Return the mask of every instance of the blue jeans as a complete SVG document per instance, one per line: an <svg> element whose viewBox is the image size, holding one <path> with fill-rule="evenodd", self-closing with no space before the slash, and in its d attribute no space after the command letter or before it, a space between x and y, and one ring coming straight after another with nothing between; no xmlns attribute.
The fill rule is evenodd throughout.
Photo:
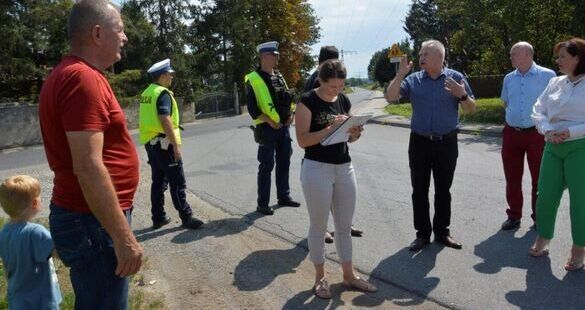
<svg viewBox="0 0 585 310"><path fill-rule="evenodd" d="M128 277L121 278L115 274L117 262L112 240L96 218L91 214L85 214L70 211L51 203L49 220L50 230L58 255L65 265L70 268L70 277L75 295L75 309L128 309ZM127 221L131 224L131 210L126 212Z"/></svg>
<svg viewBox="0 0 585 310"><path fill-rule="evenodd" d="M258 149L258 158L259 164L257 184L258 182L258 197L257 202L259 207L268 206L270 201L271 179L272 171L276 162L276 169L275 174L278 199L285 200L290 198L289 175L290 160L292 153L291 139L288 126L284 126L277 130L272 129L268 124L261 124L257 126L261 133L261 142Z"/></svg>

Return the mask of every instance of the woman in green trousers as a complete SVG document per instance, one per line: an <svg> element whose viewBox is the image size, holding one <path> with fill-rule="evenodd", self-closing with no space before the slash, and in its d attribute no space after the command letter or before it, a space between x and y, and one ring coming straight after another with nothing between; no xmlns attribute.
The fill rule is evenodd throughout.
<svg viewBox="0 0 585 310"><path fill-rule="evenodd" d="M548 253L548 244L553 237L557 212L563 192L566 187L569 191L571 228L573 242L570 257L564 267L568 271L582 269L584 264L585 246L585 177L585 109L585 40L578 38L573 39L556 44L554 50L560 70L564 75L551 79L547 87L534 105L532 117L539 132L545 136L546 144L542 159L538 187L538 195L536 207L536 222L538 235L534 244L530 249L529 253L534 257L542 256Z"/></svg>

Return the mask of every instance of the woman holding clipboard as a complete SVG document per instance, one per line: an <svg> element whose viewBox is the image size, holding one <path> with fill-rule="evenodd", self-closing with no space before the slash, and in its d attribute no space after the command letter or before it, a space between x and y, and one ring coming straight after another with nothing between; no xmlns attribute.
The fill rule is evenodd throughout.
<svg viewBox="0 0 585 310"><path fill-rule="evenodd" d="M343 270L343 286L369 292L378 291L374 285L358 277L354 272L352 261L351 225L356 203L357 184L347 144L358 140L363 130L363 126L355 126L348 129L349 137L348 141L324 146L319 142L334 130L341 123L347 119L351 106L349 99L342 92L345 85L346 69L339 60L330 59L319 66L319 87L303 95L296 111L296 135L299 146L306 150L301 169L301 183L309 214L310 224L308 239L310 258L315 267L316 277L313 289L317 297L327 299L332 297L324 271L325 253L324 236L326 232L329 213L332 211L336 232L335 244Z"/></svg>

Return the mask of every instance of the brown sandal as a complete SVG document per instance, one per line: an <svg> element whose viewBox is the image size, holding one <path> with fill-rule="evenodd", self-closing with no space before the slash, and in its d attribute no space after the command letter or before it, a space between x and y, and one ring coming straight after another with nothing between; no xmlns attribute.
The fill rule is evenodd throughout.
<svg viewBox="0 0 585 310"><path fill-rule="evenodd" d="M565 270L570 271L574 271L579 270L584 268L585 253L585 249L581 247L577 247L573 246L571 250L571 255L564 267Z"/></svg>
<svg viewBox="0 0 585 310"><path fill-rule="evenodd" d="M565 270L568 271L574 271L583 269L585 265L582 257L581 260L576 260L572 258L569 258L564 267Z"/></svg>
<svg viewBox="0 0 585 310"><path fill-rule="evenodd" d="M529 249L529 254L533 257L541 257L547 255L549 252L549 250L545 248L540 250L539 250L534 246Z"/></svg>
<svg viewBox="0 0 585 310"><path fill-rule="evenodd" d="M313 290L314 295L322 299L331 299L331 294L329 285L326 279L324 277L320 280L314 285Z"/></svg>
<svg viewBox="0 0 585 310"><path fill-rule="evenodd" d="M534 245L529 249L529 254L534 257L541 257L546 255L550 252L547 248L550 241L539 236L535 241Z"/></svg>
<svg viewBox="0 0 585 310"><path fill-rule="evenodd" d="M354 289L365 292L370 292L372 293L377 292L378 288L373 284L369 282L358 277L351 280L347 283L343 282L342 285L343 286L348 289Z"/></svg>

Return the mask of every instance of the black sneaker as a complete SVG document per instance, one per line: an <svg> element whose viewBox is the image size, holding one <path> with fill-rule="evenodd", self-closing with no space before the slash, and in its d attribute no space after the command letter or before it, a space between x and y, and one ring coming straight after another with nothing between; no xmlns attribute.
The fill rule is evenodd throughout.
<svg viewBox="0 0 585 310"><path fill-rule="evenodd" d="M170 223L171 221L171 220L168 216L164 216L166 217L162 220L160 221L153 222L153 227L152 225L153 230L156 230Z"/></svg>
<svg viewBox="0 0 585 310"><path fill-rule="evenodd" d="M200 220L191 216L182 220L182 226L189 229L198 229L201 225L205 224Z"/></svg>
<svg viewBox="0 0 585 310"><path fill-rule="evenodd" d="M294 199L288 198L290 199L279 199L278 201L278 205L292 207L299 207L301 204L299 202L292 200Z"/></svg>
<svg viewBox="0 0 585 310"><path fill-rule="evenodd" d="M507 230L511 230L516 229L520 227L520 222L522 222L518 219L513 219L509 218L502 224L501 229L506 231Z"/></svg>
<svg viewBox="0 0 585 310"><path fill-rule="evenodd" d="M258 212L265 215L273 215L274 213L273 209L269 206L258 206L256 210Z"/></svg>

